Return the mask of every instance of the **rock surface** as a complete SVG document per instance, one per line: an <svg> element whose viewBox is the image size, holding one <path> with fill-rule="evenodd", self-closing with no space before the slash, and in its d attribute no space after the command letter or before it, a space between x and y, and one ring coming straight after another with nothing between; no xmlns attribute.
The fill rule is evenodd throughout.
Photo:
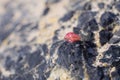
<svg viewBox="0 0 120 80"><path fill-rule="evenodd" d="M78 0L12 0L14 1L8 0L1 0L0 3L0 80L120 80L120 12L119 14L120 8L120 1L118 0ZM70 43L64 40L64 35L69 32L73 32L77 34L81 37L81 40L76 42Z"/></svg>

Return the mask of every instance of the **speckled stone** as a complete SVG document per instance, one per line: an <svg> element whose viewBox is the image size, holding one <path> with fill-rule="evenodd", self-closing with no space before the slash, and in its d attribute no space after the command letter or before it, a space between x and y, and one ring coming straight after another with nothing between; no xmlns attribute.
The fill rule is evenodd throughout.
<svg viewBox="0 0 120 80"><path fill-rule="evenodd" d="M119 17L120 19L119 12L119 0L102 0L104 1L96 0L51 0L16 0L12 1L8 0L0 0L0 80L120 80L120 62L119 58L120 48L120 28ZM81 39L76 42L70 43L64 40L64 36L69 32L73 32L79 35Z"/></svg>

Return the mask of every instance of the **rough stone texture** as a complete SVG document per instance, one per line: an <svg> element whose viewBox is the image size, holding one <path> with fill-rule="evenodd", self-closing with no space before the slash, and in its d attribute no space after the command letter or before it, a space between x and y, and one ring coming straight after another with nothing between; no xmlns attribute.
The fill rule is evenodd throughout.
<svg viewBox="0 0 120 80"><path fill-rule="evenodd" d="M120 12L119 14L120 8L120 0L0 0L0 80L120 80ZM70 43L64 40L65 34L72 31L80 36L82 40L72 43Z"/></svg>

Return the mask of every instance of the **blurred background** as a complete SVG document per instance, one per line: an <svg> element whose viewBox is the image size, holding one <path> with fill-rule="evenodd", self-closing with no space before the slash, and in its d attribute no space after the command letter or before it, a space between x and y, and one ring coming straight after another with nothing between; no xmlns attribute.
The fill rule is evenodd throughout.
<svg viewBox="0 0 120 80"><path fill-rule="evenodd" d="M110 11L115 13L115 14L119 15L120 8L120 4L119 0L0 0L0 79L3 80L46 80L48 77L49 71L50 70L46 71L48 67L46 67L47 63L47 60L48 62L50 57L49 52L50 46L56 42L63 40L65 34L74 30L74 27L78 26L79 16L84 12L91 12L98 15L95 17L98 23L100 21L99 19L102 13L106 11ZM63 78L63 80L68 80L64 78ZM55 79L51 79L49 80L53 80ZM60 79L56 79L54 80L58 80Z"/></svg>

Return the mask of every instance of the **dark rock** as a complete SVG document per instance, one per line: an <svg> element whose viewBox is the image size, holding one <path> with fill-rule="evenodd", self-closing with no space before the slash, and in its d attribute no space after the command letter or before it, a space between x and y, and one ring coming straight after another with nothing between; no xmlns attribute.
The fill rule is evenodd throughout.
<svg viewBox="0 0 120 80"><path fill-rule="evenodd" d="M119 74L115 71L111 73L112 77L114 77Z"/></svg>
<svg viewBox="0 0 120 80"><path fill-rule="evenodd" d="M65 22L71 19L73 16L75 12L73 11L71 11L69 12L63 16L60 20L60 21Z"/></svg>
<svg viewBox="0 0 120 80"><path fill-rule="evenodd" d="M48 53L48 48L46 44L42 44L42 46L41 46L44 53L44 54Z"/></svg>
<svg viewBox="0 0 120 80"><path fill-rule="evenodd" d="M82 44L84 43L81 42L71 43L65 42L59 47L57 54L58 52L58 59L56 61L57 63L67 69L72 71L71 74L75 75L75 74L79 76L83 76L83 70L82 65L83 65L82 61L84 60L82 60L83 48ZM74 65L72 67L69 65Z"/></svg>
<svg viewBox="0 0 120 80"><path fill-rule="evenodd" d="M88 76L89 74L89 80L101 80L100 77L101 79L101 75L97 74L99 70L97 68L92 66L86 65ZM94 76L94 77L93 78L93 76Z"/></svg>
<svg viewBox="0 0 120 80"><path fill-rule="evenodd" d="M10 70L11 68L15 62L10 58L10 57L9 55L6 59L5 64L6 70Z"/></svg>
<svg viewBox="0 0 120 80"><path fill-rule="evenodd" d="M37 30L39 26L37 22L34 24L33 22L33 25L29 28L32 30Z"/></svg>
<svg viewBox="0 0 120 80"><path fill-rule="evenodd" d="M116 62L113 62L112 65L113 66L117 69L115 71L111 73L113 80L119 80L120 78L120 60Z"/></svg>
<svg viewBox="0 0 120 80"><path fill-rule="evenodd" d="M12 25L12 27L10 24L9 28L6 28L6 25L10 23L10 21L8 21L9 19L7 21L7 17L6 19L7 15L6 14L6 17L4 18L3 16L3 19L1 17L0 26L0 43L5 39L13 32L16 27L16 25ZM11 18L11 17L8 16L8 18L12 19ZM5 19L5 22L4 20Z"/></svg>
<svg viewBox="0 0 120 80"><path fill-rule="evenodd" d="M24 46L21 46L20 49L17 50L18 53L20 53L20 56L24 56L29 53L30 53L31 47L28 45Z"/></svg>
<svg viewBox="0 0 120 80"><path fill-rule="evenodd" d="M19 55L18 58L17 62L19 62L23 60L23 56Z"/></svg>
<svg viewBox="0 0 120 80"><path fill-rule="evenodd" d="M15 64L15 68L14 68L16 73L23 74L26 70L21 68L25 67L24 66L24 63L17 63Z"/></svg>
<svg viewBox="0 0 120 80"><path fill-rule="evenodd" d="M52 56L54 53L57 47L58 47L65 41L62 40L60 41L54 42L50 48L50 55Z"/></svg>
<svg viewBox="0 0 120 80"><path fill-rule="evenodd" d="M85 61L86 59L86 63L90 66L92 66L92 64L93 64L95 60L97 55L98 55L97 51L96 46L93 42L88 41L86 42L85 43L85 50L83 52L85 53L83 54Z"/></svg>
<svg viewBox="0 0 120 80"><path fill-rule="evenodd" d="M61 26L61 29L65 29L65 26Z"/></svg>
<svg viewBox="0 0 120 80"><path fill-rule="evenodd" d="M73 31L74 33L79 34L80 30L79 28L75 27L74 26Z"/></svg>
<svg viewBox="0 0 120 80"><path fill-rule="evenodd" d="M104 75L103 79L101 80L111 80L110 77L109 72L109 68L111 67L102 67L102 68Z"/></svg>
<svg viewBox="0 0 120 80"><path fill-rule="evenodd" d="M120 38L118 37L114 37L114 36L110 39L109 43L111 43L115 44L120 42Z"/></svg>
<svg viewBox="0 0 120 80"><path fill-rule="evenodd" d="M47 15L50 10L49 6L48 8L47 6L43 12L43 16Z"/></svg>
<svg viewBox="0 0 120 80"><path fill-rule="evenodd" d="M120 76L120 68L118 68L117 71Z"/></svg>
<svg viewBox="0 0 120 80"><path fill-rule="evenodd" d="M90 2L88 2L84 4L83 9L84 10L91 10L92 7Z"/></svg>
<svg viewBox="0 0 120 80"><path fill-rule="evenodd" d="M26 74L24 75L26 79L27 80L34 80L34 78L33 74Z"/></svg>
<svg viewBox="0 0 120 80"><path fill-rule="evenodd" d="M113 23L114 21L115 23L116 18L117 18L115 14L111 12L107 12L103 13L100 19L101 26L103 26L105 28L109 25Z"/></svg>
<svg viewBox="0 0 120 80"><path fill-rule="evenodd" d="M70 1L70 6L75 10L83 10L83 8L84 4L81 4L81 0L76 0L74 1Z"/></svg>
<svg viewBox="0 0 120 80"><path fill-rule="evenodd" d="M86 12L88 11L84 12L79 16L78 23L77 27L80 28L84 27L86 23L87 23L91 20L93 19L96 14L96 12L88 12L90 11Z"/></svg>
<svg viewBox="0 0 120 80"><path fill-rule="evenodd" d="M103 9L105 5L104 3L98 3L98 7L101 9Z"/></svg>
<svg viewBox="0 0 120 80"><path fill-rule="evenodd" d="M49 71L45 73L46 78L48 78L49 77L51 72Z"/></svg>
<svg viewBox="0 0 120 80"><path fill-rule="evenodd" d="M96 44L90 41L85 41L85 46L88 48L96 48L97 47Z"/></svg>
<svg viewBox="0 0 120 80"><path fill-rule="evenodd" d="M38 80L46 80L45 76L41 76Z"/></svg>
<svg viewBox="0 0 120 80"><path fill-rule="evenodd" d="M100 75L100 80L102 80L104 77L103 67L98 67L100 66L97 67L98 72L97 73L99 77Z"/></svg>
<svg viewBox="0 0 120 80"><path fill-rule="evenodd" d="M120 36L120 30L119 30L114 33L116 36Z"/></svg>
<svg viewBox="0 0 120 80"><path fill-rule="evenodd" d="M17 30L21 32L24 31L29 27L30 29L30 27L32 24L32 23L29 23L21 25L19 30Z"/></svg>
<svg viewBox="0 0 120 80"><path fill-rule="evenodd" d="M102 80L111 80L109 76L105 76Z"/></svg>
<svg viewBox="0 0 120 80"><path fill-rule="evenodd" d="M58 40L58 36L54 36L52 39L53 41L54 42Z"/></svg>
<svg viewBox="0 0 120 80"><path fill-rule="evenodd" d="M111 5L107 5L108 10L109 9L112 9L114 7Z"/></svg>
<svg viewBox="0 0 120 80"><path fill-rule="evenodd" d="M60 31L60 29L58 29L54 31L54 35L58 36L58 35Z"/></svg>
<svg viewBox="0 0 120 80"><path fill-rule="evenodd" d="M102 59L99 61L101 62L110 64L114 66L120 65L119 64L119 62L120 58L119 60L120 54L120 46L116 46L115 45L111 46L108 50L103 53L104 55Z"/></svg>
<svg viewBox="0 0 120 80"><path fill-rule="evenodd" d="M40 45L41 46L37 45L35 46L39 46L35 48L38 49L33 52L29 51L31 50L31 47L30 46L26 46L22 47L18 50L19 54L19 56L17 58L16 63L14 63L14 65L13 70L14 68L16 73L21 75L24 74L24 76L25 77L21 76L17 78L16 77L15 75L12 80L16 79L15 78L19 80L23 78L26 78L25 79L25 80L29 79L30 80L34 80L33 76L34 76L32 73L39 75L39 77L43 77L43 73L46 69L47 64L46 63L45 58L43 56L46 54L43 52L47 52L47 45L45 44L44 44ZM29 65L27 67L23 67L27 64ZM35 70L38 72L37 74L35 71ZM38 48L42 47L41 48L41 49ZM42 78L41 80L43 80ZM46 80L45 78L44 80Z"/></svg>
<svg viewBox="0 0 120 80"><path fill-rule="evenodd" d="M87 35L84 35L84 34L80 32L80 35L83 41L94 41L94 33L90 31L90 32L87 33Z"/></svg>
<svg viewBox="0 0 120 80"><path fill-rule="evenodd" d="M85 32L95 31L98 30L98 25L95 19L91 19L93 20L88 21L83 29Z"/></svg>
<svg viewBox="0 0 120 80"><path fill-rule="evenodd" d="M112 32L106 30L102 30L102 32L101 30L99 34L100 36L100 41L101 45L103 45L109 41L113 35Z"/></svg>
<svg viewBox="0 0 120 80"><path fill-rule="evenodd" d="M97 51L93 48L87 48L87 51L90 56L97 56L97 53L94 51Z"/></svg>
<svg viewBox="0 0 120 80"><path fill-rule="evenodd" d="M24 77L26 76L19 76L13 79L14 80L26 80L28 79Z"/></svg>
<svg viewBox="0 0 120 80"><path fill-rule="evenodd" d="M45 74L41 74L46 70L47 66L46 61L42 62L38 68L38 71L41 77L42 76Z"/></svg>
<svg viewBox="0 0 120 80"><path fill-rule="evenodd" d="M11 10L7 10L5 14L1 17L0 27L6 27L4 26L11 22L11 20L14 14L13 15L13 10L9 9Z"/></svg>
<svg viewBox="0 0 120 80"><path fill-rule="evenodd" d="M115 5L115 7L120 13L120 3L119 3Z"/></svg>
<svg viewBox="0 0 120 80"><path fill-rule="evenodd" d="M33 53L28 56L28 63L30 67L31 68L32 68L39 64L43 61L44 61L44 59L41 55L41 51L39 50Z"/></svg>
<svg viewBox="0 0 120 80"><path fill-rule="evenodd" d="M120 60L116 61L115 60L112 64L112 66L115 66L117 70L118 69L120 68Z"/></svg>
<svg viewBox="0 0 120 80"><path fill-rule="evenodd" d="M93 40L92 41L94 40L94 36L93 31L95 31L99 29L98 26L98 25L95 19L94 18L96 14L96 12L84 12L80 15L77 27L78 30L76 31L79 31L80 34L82 38L82 40L87 41ZM80 31L80 30L81 30L82 31Z"/></svg>
<svg viewBox="0 0 120 80"><path fill-rule="evenodd" d="M61 0L47 0L46 4L47 3L48 4L57 3Z"/></svg>

